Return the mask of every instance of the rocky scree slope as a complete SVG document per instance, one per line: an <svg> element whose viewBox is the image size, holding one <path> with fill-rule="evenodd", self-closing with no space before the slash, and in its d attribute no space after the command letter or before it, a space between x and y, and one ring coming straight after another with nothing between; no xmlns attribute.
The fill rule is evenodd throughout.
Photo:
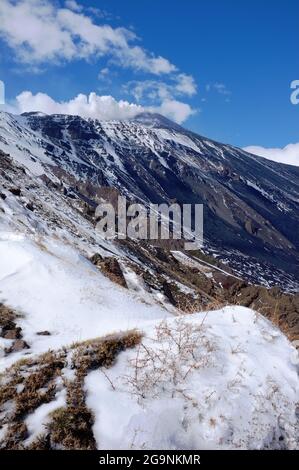
<svg viewBox="0 0 299 470"><path fill-rule="evenodd" d="M235 272L251 281L274 285L279 284L286 289L294 290L298 289L299 269L299 168L272 162L245 152L232 146L220 144L186 130L159 115L142 114L131 121L116 121L104 122L72 116L30 113L20 116L0 113L0 148L41 178L63 186L63 191L71 197L86 202L92 209L103 195L103 188L113 188L130 199L146 203L153 202L203 203L205 248L210 254L214 253L224 261L229 261Z"/></svg>

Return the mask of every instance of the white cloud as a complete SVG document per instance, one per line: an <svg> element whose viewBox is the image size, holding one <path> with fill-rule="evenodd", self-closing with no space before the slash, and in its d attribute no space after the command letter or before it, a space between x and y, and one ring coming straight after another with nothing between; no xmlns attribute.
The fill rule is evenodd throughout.
<svg viewBox="0 0 299 470"><path fill-rule="evenodd" d="M113 65L127 68L153 75L164 76L164 80L157 79L131 82L127 84L127 89L138 103L144 97L147 107L125 101L117 101L111 96L99 96L92 92L89 96L79 95L68 102L57 103L48 96L41 93L34 95L27 91L18 96L18 105L22 111L34 109L50 113L68 113L91 117L98 116L103 119L131 117L132 112L141 109L154 109L181 123L195 112L190 105L177 100L184 95L190 97L196 94L197 88L194 78L190 75L181 72L166 58L152 54L136 44L137 36L129 29L96 23L90 7L84 7L75 0L66 0L62 9L58 3L48 0L0 0L0 36L15 53L16 59L30 67L32 72L52 63L61 63L82 59L87 61L105 57L107 63L103 65L98 77L103 83L109 84L113 75Z"/></svg>
<svg viewBox="0 0 299 470"><path fill-rule="evenodd" d="M184 73L181 73L177 75L176 80L177 80L176 91L182 94L185 94L191 96L197 93L197 87L194 78L190 75L188 75Z"/></svg>
<svg viewBox="0 0 299 470"><path fill-rule="evenodd" d="M143 99L158 100L169 98L172 96L169 85L162 81L150 80L145 80L141 81L131 81L123 86L124 91L135 98L135 100L139 101Z"/></svg>
<svg viewBox="0 0 299 470"><path fill-rule="evenodd" d="M197 90L197 87L194 78L190 75L180 73L169 78L168 82L160 80L154 80L132 81L128 82L123 88L127 93L132 95L138 101L145 97L151 99L172 99L176 96L186 95L191 96L195 94Z"/></svg>
<svg viewBox="0 0 299 470"><path fill-rule="evenodd" d="M213 84L214 89L220 94L226 95L230 95L231 93L227 88L225 84L216 82L216 83Z"/></svg>
<svg viewBox="0 0 299 470"><path fill-rule="evenodd" d="M248 146L243 149L248 152L265 158L274 161L278 162L292 165L299 166L299 142L294 144L290 144L283 148L266 148L259 146Z"/></svg>
<svg viewBox="0 0 299 470"><path fill-rule="evenodd" d="M171 73L176 71L176 67L165 58L160 56L156 57L139 46L132 44L137 39L136 35L126 28L113 28L106 24L100 25L93 22L92 18L84 14L81 10L81 6L72 0L67 1L64 8L59 8L48 0L0 0L0 35L15 52L18 60L31 65L51 62L68 61L78 59L88 59L100 56L108 56L122 66L144 71L157 75Z"/></svg>
<svg viewBox="0 0 299 470"><path fill-rule="evenodd" d="M108 67L104 67L106 68L101 69L99 73L100 76L105 76L109 75L110 72Z"/></svg>
<svg viewBox="0 0 299 470"><path fill-rule="evenodd" d="M196 111L192 109L190 105L173 99L165 99L160 106L150 108L151 111L157 112L173 120L179 124L183 123L187 119L192 115L196 113Z"/></svg>
<svg viewBox="0 0 299 470"><path fill-rule="evenodd" d="M34 95L29 91L24 91L16 97L16 101L14 105L6 108L9 112L20 113L34 111L38 111L50 114L65 114L78 115L84 118L90 118L102 120L123 120L132 118L143 111L158 112L175 121L181 123L194 113L194 110L187 104L174 100L164 100L160 106L152 107L145 107L137 104L122 100L118 101L111 96L100 96L93 92L88 95L80 94L74 98L68 101L57 102L48 95L44 93L38 93Z"/></svg>
<svg viewBox="0 0 299 470"><path fill-rule="evenodd" d="M72 10L76 12L82 12L83 10L83 6L78 4L75 0L66 0L65 2L65 6L71 10Z"/></svg>
<svg viewBox="0 0 299 470"><path fill-rule="evenodd" d="M166 116L180 124L197 112L188 104L177 100L176 98L182 95L193 95L196 91L196 85L192 76L181 73L176 76L169 78L168 82L158 80L130 81L123 87L125 92L133 96L136 101L139 102L144 99L147 101L155 102L158 104L147 107L149 110L160 113Z"/></svg>
<svg viewBox="0 0 299 470"><path fill-rule="evenodd" d="M39 0L34 0L22 1L15 4L8 0L1 0L0 5L0 34L6 41L11 48L15 50L19 60L26 62L36 62L60 58L70 59L76 55L76 46L71 36L68 31L63 30L55 19L55 9L50 3Z"/></svg>
<svg viewBox="0 0 299 470"><path fill-rule="evenodd" d="M115 49L114 54L118 64L120 64L124 67L140 70L154 74L154 75L169 74L176 71L178 69L166 59L160 56L155 58L153 55L149 55L146 51L139 46L135 46L133 47L126 45L127 46Z"/></svg>
<svg viewBox="0 0 299 470"><path fill-rule="evenodd" d="M206 85L206 91L209 91L214 90L218 93L227 96L231 95L231 91L227 89L227 86L223 83L216 82L214 83L210 83Z"/></svg>
<svg viewBox="0 0 299 470"><path fill-rule="evenodd" d="M84 118L91 118L103 120L124 119L128 119L133 117L145 109L141 106L121 100L117 101L111 96L100 96L93 92L88 95L80 94L71 100L62 102L58 102L54 100L46 94L42 93L38 93L34 96L30 91L25 91L16 97L16 107L18 112L40 111L49 114L64 114L79 115Z"/></svg>
<svg viewBox="0 0 299 470"><path fill-rule="evenodd" d="M107 85L112 83L112 81L111 79L114 74L115 76L115 73L111 71L108 67L105 67L100 70L100 71L97 78L98 78L98 80L102 81L103 85L104 83Z"/></svg>

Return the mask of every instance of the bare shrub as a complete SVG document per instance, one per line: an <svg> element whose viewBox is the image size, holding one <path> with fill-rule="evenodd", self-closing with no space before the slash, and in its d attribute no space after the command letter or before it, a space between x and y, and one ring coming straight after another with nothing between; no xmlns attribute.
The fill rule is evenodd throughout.
<svg viewBox="0 0 299 470"><path fill-rule="evenodd" d="M179 319L173 322L169 323L165 321L159 324L155 329L154 337L145 343L140 343L135 357L129 361L132 374L124 376L125 383L129 386L131 393L138 397L139 402L147 398L155 398L165 395L172 398L178 396L189 399L187 387L187 380L192 372L212 365L212 353L216 350L216 345L206 335L207 328L204 324L205 316L202 323L198 325Z"/></svg>

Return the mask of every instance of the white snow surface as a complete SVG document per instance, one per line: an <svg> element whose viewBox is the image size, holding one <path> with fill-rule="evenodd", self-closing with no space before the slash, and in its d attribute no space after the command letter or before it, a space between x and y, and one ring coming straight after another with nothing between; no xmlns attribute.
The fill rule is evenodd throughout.
<svg viewBox="0 0 299 470"><path fill-rule="evenodd" d="M223 448L244 449L280 448L282 442L288 448L297 448L298 426L296 415L296 404L298 400L298 377L296 368L291 362L292 347L283 335L263 317L244 307L228 307L218 311L209 312L206 316L202 313L178 319L201 329L203 341L193 347L199 366L189 373L186 380L175 385L172 381L172 371L165 377L161 377L154 389L144 389L144 397L135 396L127 382L135 377L135 365L140 349L122 353L115 367L103 372L99 370L90 372L86 379L87 403L96 416L94 431L99 448L106 449L219 449ZM144 328L145 336L143 342L146 348L161 355L161 342L154 341L156 323ZM164 350L174 355L175 368L185 371L181 359L176 354L176 347L167 343ZM158 370L149 361L148 373L158 376ZM170 318L166 324L173 328L178 320Z"/></svg>
<svg viewBox="0 0 299 470"><path fill-rule="evenodd" d="M29 445L37 438L46 431L46 426L50 420L49 414L55 410L66 405L66 391L63 387L63 389L58 390L53 401L41 405L31 414L29 414L25 421L29 434L29 437L25 440L25 445Z"/></svg>
<svg viewBox="0 0 299 470"><path fill-rule="evenodd" d="M4 348L10 346L13 341L0 338L0 372L20 358L33 356L51 349L55 350L73 343L135 328L143 332L143 346L120 354L114 366L107 370L94 370L87 375L85 383L87 402L95 417L94 432L98 447L103 449L140 448L150 449L261 448L298 448L298 409L299 397L298 368L295 364L296 351L283 334L263 317L248 309L235 306L212 312L181 316L173 309L167 309L162 293L155 292L157 304L153 295L148 293L135 274L121 260L123 253L113 244L99 240L91 225L44 186L37 192L22 185L22 198L28 200L30 191L49 213L51 217L27 210L15 196L5 189L5 200L1 200L0 221L0 301L20 312L23 316L17 320L29 349L4 356ZM135 132L129 133L130 145L144 145L157 155L167 142L174 142L181 162L200 167L200 163L190 151L202 154L205 150L204 145L212 147L223 158L223 151L208 141L194 141L188 136L165 129L147 129L135 123L102 123L106 135L119 144L128 145L120 128L133 126ZM11 154L35 176L43 174L47 165L53 163L44 150L47 139L26 125L26 118L1 113L1 134L0 149ZM200 332L193 346L192 357L196 364L191 366L176 349L175 344L170 344L163 338L155 342L156 329L165 321L168 328L178 329L186 324ZM129 291L114 284L78 252L87 254L112 252L119 258ZM51 411L65 404L65 386L61 382L53 401L38 408L26 418L29 435L26 445L33 441L45 428ZM154 356L154 361L149 361L143 369L152 387L145 387L143 396L134 393L135 365L145 346ZM178 252L173 252L174 256L185 264L203 269L206 264L208 276L214 266L188 258ZM106 153L112 155L117 166L124 171L117 153L109 143L104 149ZM159 377L159 357L161 353L167 367ZM74 371L67 367L63 372L63 379L72 380ZM174 371L183 376L185 380L174 380ZM41 336L36 333L49 330L50 336ZM71 161L76 160L76 150L72 148ZM165 167L169 166L162 156L159 162ZM109 166L106 173L116 178ZM57 218L60 224L50 223Z"/></svg>
<svg viewBox="0 0 299 470"><path fill-rule="evenodd" d="M32 238L11 232L2 232L0 239L0 300L21 312L23 316L18 321L30 349L1 357L1 371L26 354L34 355L50 349L54 350L78 341L136 328L143 332L142 347L120 353L114 366L106 370L93 370L85 378L86 403L95 416L94 433L98 447L104 449L155 448L168 449L243 448L283 448L292 449L298 447L298 370L293 360L295 349L281 332L267 320L251 310L241 307L227 307L221 310L191 315L174 316L159 305L150 305L139 299L143 291L134 293L117 286L107 279L86 259L70 246L50 237ZM191 329L188 339L192 339L192 329L198 329L198 336L193 344L191 364L190 355L184 360L184 348L179 354L174 343L168 343L165 338L155 339L156 331L161 323L174 330L188 324ZM64 404L65 392L61 387L54 401L35 410L26 420L29 431L28 445L43 430L48 421L50 411ZM143 346L154 355L154 362L148 361L142 370L150 379L150 387L145 387L143 396L134 393L135 365L144 352ZM166 368L159 377L159 355ZM36 332L48 329L50 336L38 336ZM70 370L65 370L65 378L71 378ZM176 380L173 371L179 371ZM5 347L5 339L0 346Z"/></svg>
<svg viewBox="0 0 299 470"><path fill-rule="evenodd" d="M141 327L149 321L164 318L169 314L157 306L152 306L141 302L131 293L109 281L103 274L86 259L70 247L50 238L44 238L37 242L28 238L3 232L0 241L0 301L18 310L23 316L18 322L22 329L23 338L30 346L30 353L40 353L76 342L112 333ZM0 371L24 353L18 352L1 359ZM51 336L40 336L35 333L46 330L50 332ZM5 346L4 341L1 337L0 346Z"/></svg>

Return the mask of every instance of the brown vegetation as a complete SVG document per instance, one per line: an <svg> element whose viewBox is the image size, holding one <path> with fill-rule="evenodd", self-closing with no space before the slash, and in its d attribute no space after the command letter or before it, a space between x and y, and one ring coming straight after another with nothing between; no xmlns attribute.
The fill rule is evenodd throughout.
<svg viewBox="0 0 299 470"><path fill-rule="evenodd" d="M141 334L135 330L122 334L105 337L74 344L68 349L61 349L55 353L51 351L34 358L22 359L5 371L0 378L0 410L3 414L0 424L7 426L5 436L0 445L1 449L24 449L24 439L29 437L25 422L26 416L40 406L53 400L57 391L57 378L62 377L62 386L66 388L66 406L55 410L50 416L46 432L29 445L28 449L53 449L57 448L70 449L94 449L96 445L92 430L94 421L92 413L87 407L85 402L84 379L90 370L103 367L107 368L112 366L118 354L125 349L134 347L141 342ZM63 369L67 366L69 353L71 358L70 366L75 370L75 378L71 381L63 379Z"/></svg>
<svg viewBox="0 0 299 470"><path fill-rule="evenodd" d="M273 322L292 340L299 339L299 294L291 294L285 293L277 287L269 288L262 286L252 285L234 276L228 267L224 266L212 257L198 250L194 252L188 252L187 256L202 264L205 269L209 265L212 276L208 278L200 269L187 266L175 259L171 252L160 247L153 247L144 242L135 242L128 240L119 241L125 249L139 259L140 265L131 262L130 266L149 288L163 292L171 304L184 313L192 313L198 311L202 311L218 309L228 305L241 305L252 309L262 314ZM191 294L183 291L179 286L181 284L192 290Z"/></svg>

